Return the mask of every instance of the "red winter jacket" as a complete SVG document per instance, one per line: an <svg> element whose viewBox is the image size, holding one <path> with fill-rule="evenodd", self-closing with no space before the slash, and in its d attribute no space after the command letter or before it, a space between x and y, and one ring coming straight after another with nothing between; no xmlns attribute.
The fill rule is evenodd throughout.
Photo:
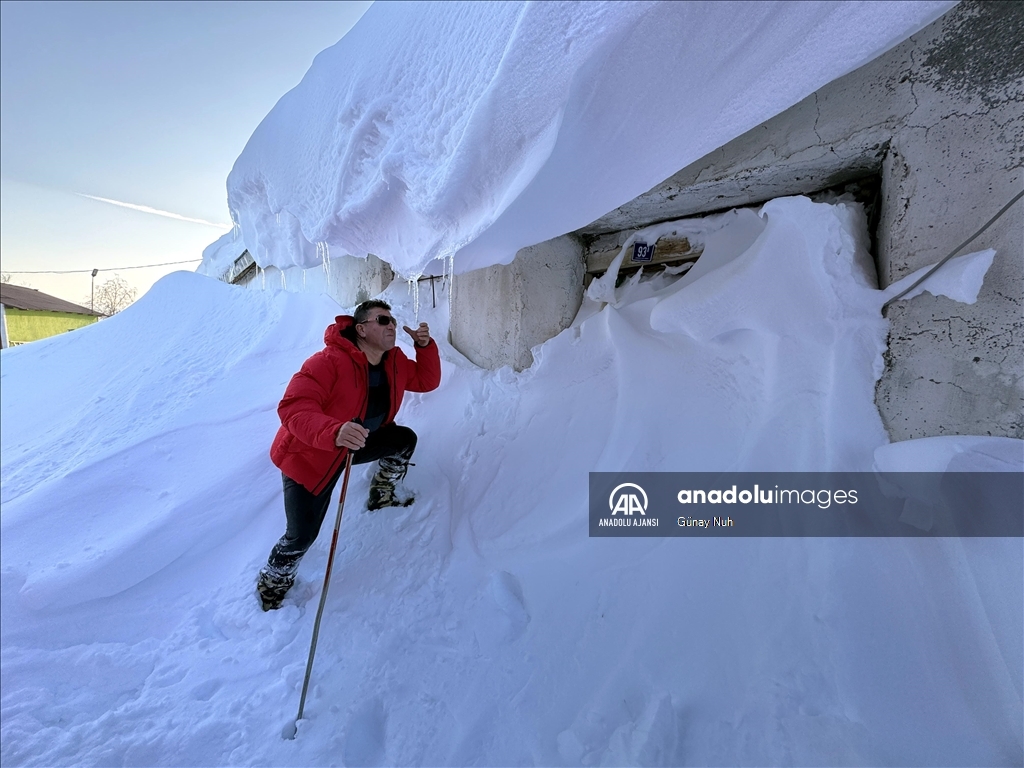
<svg viewBox="0 0 1024 768"><path fill-rule="evenodd" d="M278 407L281 424L270 450L271 461L285 474L315 494L320 494L344 460L348 449L335 447L335 439L341 425L357 417L364 418L368 402L368 362L362 351L341 333L354 326L352 316L338 316L335 323L326 329L324 337L326 347L309 358L292 378ZM389 386L391 402L385 424L392 422L399 409L405 391L426 392L434 389L440 384L441 368L437 345L432 339L426 347L416 347L416 362L411 361L397 346L385 353L383 359Z"/></svg>

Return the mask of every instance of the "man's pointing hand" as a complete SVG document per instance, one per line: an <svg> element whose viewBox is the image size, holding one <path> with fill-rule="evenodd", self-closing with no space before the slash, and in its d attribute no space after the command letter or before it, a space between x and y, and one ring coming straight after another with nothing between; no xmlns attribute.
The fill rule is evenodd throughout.
<svg viewBox="0 0 1024 768"><path fill-rule="evenodd" d="M409 334L415 344L420 347L426 347L430 341L429 326L425 322L419 324L418 328L414 330L407 326L403 326L403 330Z"/></svg>

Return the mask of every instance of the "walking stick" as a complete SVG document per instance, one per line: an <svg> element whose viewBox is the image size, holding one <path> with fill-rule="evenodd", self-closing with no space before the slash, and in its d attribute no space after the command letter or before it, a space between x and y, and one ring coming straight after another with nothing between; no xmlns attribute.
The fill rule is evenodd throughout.
<svg viewBox="0 0 1024 768"><path fill-rule="evenodd" d="M304 705L308 689L315 653L322 614L324 609L342 517L354 452L350 450L346 462L341 493L338 505L336 521L329 553L323 587L313 631L312 638L297 716L295 721L285 726L281 736L287 739L294 739L297 732L297 722L303 718Z"/></svg>

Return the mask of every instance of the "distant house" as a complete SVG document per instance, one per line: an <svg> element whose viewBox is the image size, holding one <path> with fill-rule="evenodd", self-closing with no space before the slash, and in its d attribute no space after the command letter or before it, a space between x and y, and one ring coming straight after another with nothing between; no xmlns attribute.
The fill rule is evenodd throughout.
<svg viewBox="0 0 1024 768"><path fill-rule="evenodd" d="M0 287L0 304L3 308L4 346L15 345L52 336L82 327L96 322L102 314L70 302L54 297L31 288L2 283Z"/></svg>

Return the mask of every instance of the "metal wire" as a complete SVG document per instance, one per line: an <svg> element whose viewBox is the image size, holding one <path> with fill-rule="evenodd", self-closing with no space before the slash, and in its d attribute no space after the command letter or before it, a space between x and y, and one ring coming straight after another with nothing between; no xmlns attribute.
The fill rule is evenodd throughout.
<svg viewBox="0 0 1024 768"><path fill-rule="evenodd" d="M972 242L992 225L1011 207L1024 196L1024 189L1015 195L1009 202L975 233L932 267L927 273L899 294L891 298L883 304L881 310L883 315L890 304L900 299L920 285L939 269L951 258Z"/></svg>

